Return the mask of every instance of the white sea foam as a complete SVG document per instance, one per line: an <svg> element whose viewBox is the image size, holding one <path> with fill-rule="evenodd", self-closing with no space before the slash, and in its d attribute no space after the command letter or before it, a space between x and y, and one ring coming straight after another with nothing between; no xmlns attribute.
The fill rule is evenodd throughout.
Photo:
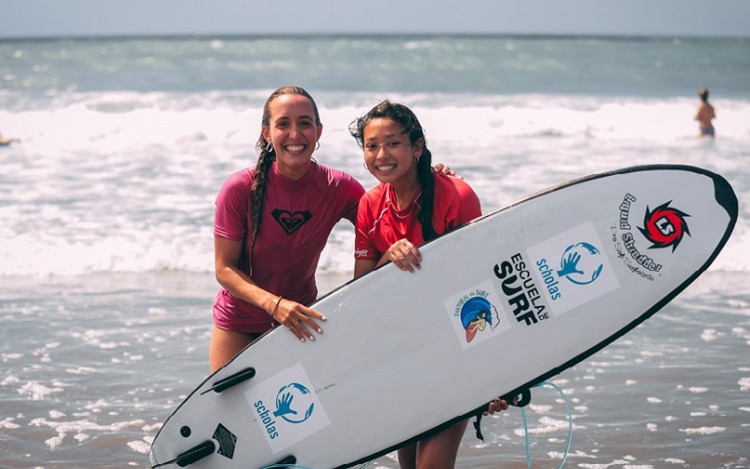
<svg viewBox="0 0 750 469"><path fill-rule="evenodd" d="M71 433L75 435L83 435L85 430L90 433L95 432L115 432L122 431L129 428L142 426L144 422L141 420L135 420L123 422L117 422L105 425L98 424L89 420L76 420L66 421L50 420L43 418L38 418L30 420L30 425L41 427L48 427L57 433L57 436L49 438L46 443L49 447L53 449L62 444L67 436Z"/></svg>
<svg viewBox="0 0 750 469"><path fill-rule="evenodd" d="M716 426L712 427L700 427L680 429L678 430L689 435L708 435L725 432L728 429L725 427L721 427Z"/></svg>
<svg viewBox="0 0 750 469"><path fill-rule="evenodd" d="M54 386L50 387L35 381L29 381L18 389L18 393L33 400L43 400L52 394L63 392L63 388Z"/></svg>
<svg viewBox="0 0 750 469"><path fill-rule="evenodd" d="M118 92L72 94L59 100L56 109L13 112L0 121L13 120L25 144L4 150L14 153L12 158L0 159L0 174L14 174L15 181L3 185L12 204L0 205L0 217L6 222L0 229L0 275L74 275L93 272L136 272L170 270L209 272L213 269L212 240L212 207L219 185L230 172L253 164L255 128L261 105L254 91L200 93L188 101L183 94ZM633 164L660 162L691 163L723 170L739 187L739 197L750 197L750 193L741 189L750 183L729 145L746 147L750 140L739 116L750 111L750 102L724 103L722 133L726 139L722 150L700 147L693 139L694 123L679 117L692 113L693 100L623 98L614 103L605 97L582 97L521 95L478 98L437 94L422 96L404 94L396 96L412 103L426 129L435 160L446 162L476 188L486 212L568 179ZM376 182L361 166L358 149L346 130L354 117L363 111L357 106L328 107L320 105L326 127L318 157L321 162L350 172L368 187ZM337 227L321 259L321 271L348 273L352 270L353 230L344 223ZM741 218L724 254L718 257L711 270L750 272L750 227ZM357 94L341 94L335 101L369 102L373 97ZM535 170L543 164L545 172Z"/></svg>
<svg viewBox="0 0 750 469"><path fill-rule="evenodd" d="M1 420L0 421L0 429L6 429L11 430L15 429L20 428L20 424L14 423L15 418L8 417Z"/></svg>
<svg viewBox="0 0 750 469"><path fill-rule="evenodd" d="M719 335L715 329L705 329L701 335L701 339L705 341L706 342L710 342L715 341L718 337Z"/></svg>
<svg viewBox="0 0 750 469"><path fill-rule="evenodd" d="M144 454L148 454L150 447L150 443L142 440L138 440L134 441L129 441L127 444L131 449L138 453Z"/></svg>

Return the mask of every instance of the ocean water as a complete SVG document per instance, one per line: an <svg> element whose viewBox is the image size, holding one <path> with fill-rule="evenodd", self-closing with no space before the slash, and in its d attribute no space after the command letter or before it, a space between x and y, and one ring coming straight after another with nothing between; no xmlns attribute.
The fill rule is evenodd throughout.
<svg viewBox="0 0 750 469"><path fill-rule="evenodd" d="M207 351L211 322L210 306L218 285L213 278L212 221L215 194L227 174L254 163L261 109L267 94L282 84L301 84L316 97L325 128L316 160L351 173L368 188L376 182L363 168L361 153L346 129L350 122L385 97L412 106L423 123L435 160L446 163L474 187L488 212L547 187L585 175L639 164L685 163L717 171L731 182L740 200L740 217L732 238L706 274L650 320L604 350L551 380L566 393L573 421L573 437L566 468L750 468L750 224L747 211L750 196L750 39L451 37L338 37L131 39L0 42L0 133L23 141L0 149L0 464L8 468L146 468L149 445L164 419L208 373ZM457 468L527 467L522 414L514 409L484 420L485 444L466 432ZM532 467L557 467L566 447L566 403L550 388L537 389L526 413ZM344 223L336 227L319 266L321 294L352 278L353 229ZM696 89L706 86L717 111L715 142L699 138L693 117L698 102ZM393 454L379 458L370 467L397 468ZM497 362L498 372L512 364Z"/></svg>

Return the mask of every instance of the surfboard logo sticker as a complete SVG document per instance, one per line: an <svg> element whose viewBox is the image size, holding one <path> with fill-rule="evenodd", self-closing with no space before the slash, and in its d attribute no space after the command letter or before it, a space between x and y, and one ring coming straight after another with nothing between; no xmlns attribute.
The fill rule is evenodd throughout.
<svg viewBox="0 0 750 469"><path fill-rule="evenodd" d="M509 317L514 318L516 322L531 326L550 318L549 308L541 293L543 289L531 271L531 265L523 253L517 252L495 264L493 268L494 280L499 282L499 289L502 296L502 305L509 314Z"/></svg>
<svg viewBox="0 0 750 469"><path fill-rule="evenodd" d="M260 383L245 392L245 397L250 405L252 416L261 429L271 450L275 454L330 425L330 421L315 392L310 391L314 388L301 364L297 363Z"/></svg>
<svg viewBox="0 0 750 469"><path fill-rule="evenodd" d="M659 206L652 211L647 205L644 217L643 227L638 228L645 238L653 244L649 248L663 248L672 247L672 253L676 250L685 235L690 235L689 229L685 218L691 216L678 209L669 206L672 200Z"/></svg>
<svg viewBox="0 0 750 469"><path fill-rule="evenodd" d="M563 253L559 263L561 268L557 271L557 275L564 278L573 283L579 285L586 285L595 282L601 274L604 267L599 249L587 242L578 242L567 247Z"/></svg>
<svg viewBox="0 0 750 469"><path fill-rule="evenodd" d="M463 348L467 349L492 338L510 329L511 325L503 310L497 308L500 298L490 281L486 281L444 300L444 305L457 337Z"/></svg>
<svg viewBox="0 0 750 469"><path fill-rule="evenodd" d="M536 268L534 272L544 292L553 315L559 315L619 288L619 283L606 255L600 248L603 244L592 222L587 222L559 234L545 241L530 247L526 251L528 257Z"/></svg>
<svg viewBox="0 0 750 469"><path fill-rule="evenodd" d="M276 409L273 413L274 417L279 417L292 424L299 424L304 422L312 415L315 405L311 393L307 387L297 382L292 382L278 390L276 398Z"/></svg>
<svg viewBox="0 0 750 469"><path fill-rule="evenodd" d="M678 209L670 207L671 201L661 205L652 211L647 204L644 212L639 211L644 207L638 203L638 198L630 193L625 193L619 207L619 219L610 226L612 243L619 259L632 273L653 282L660 276L663 266L663 256L646 253L647 249L672 247L672 254L683 239L685 234L690 235L688 226L685 218L690 216ZM644 213L643 227L636 227L635 223L631 223L631 217L638 217L640 213ZM646 247L641 234L651 245Z"/></svg>

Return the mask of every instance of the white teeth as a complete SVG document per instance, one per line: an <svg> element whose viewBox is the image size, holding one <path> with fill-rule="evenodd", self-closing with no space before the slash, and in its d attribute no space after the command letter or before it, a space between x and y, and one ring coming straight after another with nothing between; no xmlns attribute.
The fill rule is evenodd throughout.
<svg viewBox="0 0 750 469"><path fill-rule="evenodd" d="M304 146L302 145L291 145L286 147L288 151L300 151L304 149Z"/></svg>
<svg viewBox="0 0 750 469"><path fill-rule="evenodd" d="M377 169L380 171L386 171L391 170L395 168L395 165L388 165L384 166L377 166Z"/></svg>

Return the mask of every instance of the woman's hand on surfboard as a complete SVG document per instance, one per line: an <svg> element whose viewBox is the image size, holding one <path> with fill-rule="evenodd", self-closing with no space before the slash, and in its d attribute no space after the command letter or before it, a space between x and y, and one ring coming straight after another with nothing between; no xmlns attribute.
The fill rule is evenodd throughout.
<svg viewBox="0 0 750 469"><path fill-rule="evenodd" d="M488 405L487 411L485 411L484 415L493 415L494 413L506 410L509 406L508 402L500 398L496 398L491 401Z"/></svg>
<svg viewBox="0 0 750 469"><path fill-rule="evenodd" d="M325 316L299 303L283 298L281 298L273 316L274 320L289 329L300 341L304 342L306 338L312 341L316 340L312 331L322 334L323 330L315 320L326 321Z"/></svg>
<svg viewBox="0 0 750 469"><path fill-rule="evenodd" d="M394 243L386 252L381 259L380 263L391 262L395 264L400 270L405 271L413 272L417 269L421 268L422 257L417 247L408 240L404 238Z"/></svg>

